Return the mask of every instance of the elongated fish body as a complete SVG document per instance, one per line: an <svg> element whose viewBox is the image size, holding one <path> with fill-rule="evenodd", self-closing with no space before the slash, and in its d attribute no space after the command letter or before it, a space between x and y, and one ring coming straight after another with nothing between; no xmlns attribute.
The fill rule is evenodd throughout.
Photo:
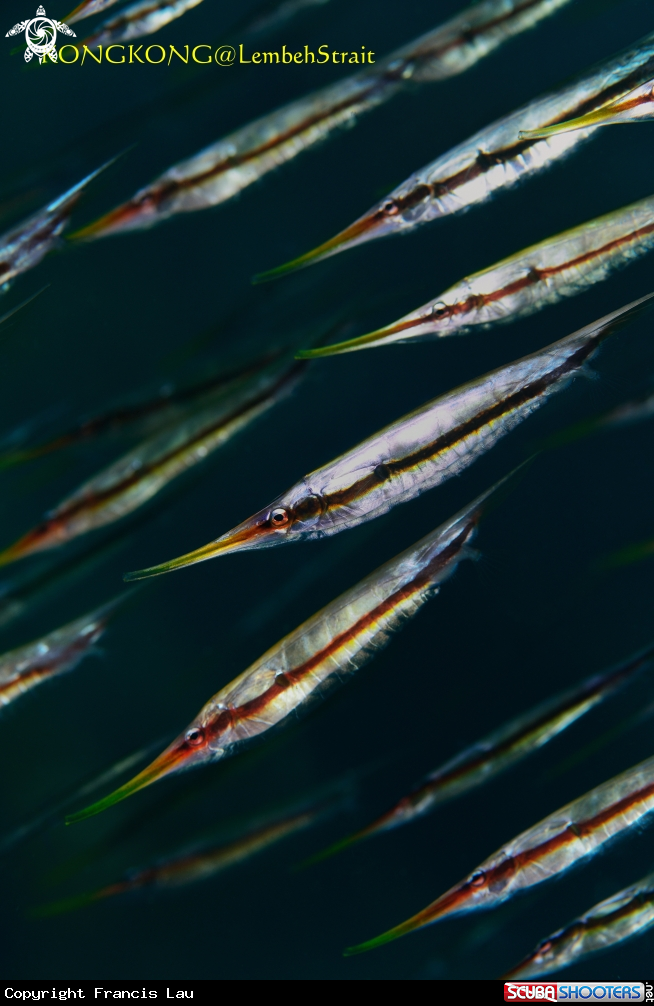
<svg viewBox="0 0 654 1006"><path fill-rule="evenodd" d="M36 910L38 915L50 915L85 906L105 898L146 887L168 889L206 880L247 860L287 837L315 823L324 812L324 807L307 809L252 829L232 842L216 846L204 847L192 853L179 854L147 868L131 871L124 879L93 892L71 897Z"/></svg>
<svg viewBox="0 0 654 1006"><path fill-rule="evenodd" d="M564 298L576 295L606 278L616 268L623 267L654 248L654 195L536 244L488 268L463 279L436 298L390 325L346 342L303 351L298 355L304 358L335 355L418 338L436 338L464 334L479 326L483 328L529 315Z"/></svg>
<svg viewBox="0 0 654 1006"><path fill-rule="evenodd" d="M103 12L107 9L116 4L119 0L85 0L81 3L65 18L65 23L71 24Z"/></svg>
<svg viewBox="0 0 654 1006"><path fill-rule="evenodd" d="M316 858L321 858L364 838L407 824L429 813L438 806L488 781L547 743L600 703L652 661L653 648L635 656L608 672L588 678L577 687L543 703L514 719L464 751L428 775L422 783L377 820L354 835L343 840Z"/></svg>
<svg viewBox="0 0 654 1006"><path fill-rule="evenodd" d="M86 39L84 43L88 47L120 43L152 34L200 4L203 0L142 0L121 10L117 16L103 23L93 35Z"/></svg>
<svg viewBox="0 0 654 1006"><path fill-rule="evenodd" d="M77 233L77 237L90 238L152 226L177 213L203 209L223 203L271 171L327 137L338 128L353 124L359 116L387 100L409 81L420 82L440 80L463 72L508 39L533 26L570 0L484 0L363 71L302 98L243 127L166 171L127 202ZM101 41L99 34L92 40L95 45Z"/></svg>
<svg viewBox="0 0 654 1006"><path fill-rule="evenodd" d="M247 859L280 840L310 825L316 816L314 812L306 811L287 820L281 821L252 833L228 845L177 859L154 869L154 876L152 882L161 887L179 886L206 879Z"/></svg>
<svg viewBox="0 0 654 1006"><path fill-rule="evenodd" d="M35 214L0 236L0 292L8 288L9 284L19 275L36 266L56 245L69 220L70 213L88 184L103 168L93 172L62 195L48 204Z"/></svg>
<svg viewBox="0 0 654 1006"><path fill-rule="evenodd" d="M531 955L504 977L508 979L525 979L563 969L595 952L609 949L631 938L645 933L654 923L654 873L596 905L586 913L541 942Z"/></svg>
<svg viewBox="0 0 654 1006"><path fill-rule="evenodd" d="M550 137L610 124L625 124L650 120L654 117L654 76L639 84L626 93L597 109L588 111L581 116L542 128L534 127L526 131L524 135L529 138Z"/></svg>
<svg viewBox="0 0 654 1006"><path fill-rule="evenodd" d="M0 554L0 566L34 553L57 547L81 535L119 520L145 504L174 479L199 463L283 399L298 382L301 372L296 366L268 370L246 381L236 381L231 389L220 394L203 407L190 412L186 418L147 439L83 485L58 505L45 520Z"/></svg>
<svg viewBox="0 0 654 1006"><path fill-rule="evenodd" d="M654 74L654 36L649 36L565 88L535 100L493 123L413 174L346 229L319 247L287 264L262 274L261 278L272 277L323 259L346 249L386 235L409 232L422 224L454 214L485 201L498 191L512 186L546 168L574 150L594 133L593 114L602 115L616 97L627 96L630 89ZM589 122L573 133L553 124L569 116L587 113ZM644 88L651 94L652 80Z"/></svg>
<svg viewBox="0 0 654 1006"><path fill-rule="evenodd" d="M279 354L269 353L265 357L225 373L219 373L194 384L180 387L166 386L154 397L133 401L85 419L61 434L34 446L0 454L0 470L46 455L82 441L88 441L104 434L114 432L128 426L135 427L143 434L151 434L171 424L180 422L187 417L190 409L199 408L213 396L234 385L235 378L253 376L267 364L272 362ZM8 314L13 314L33 299L33 296ZM0 325L4 319L0 318Z"/></svg>
<svg viewBox="0 0 654 1006"><path fill-rule="evenodd" d="M377 938L351 949L346 953L358 953L375 947L446 917L475 910L493 908L520 892L559 875L594 854L608 842L644 821L654 810L654 756L601 785L555 812L502 847L468 876L412 918Z"/></svg>
<svg viewBox="0 0 654 1006"><path fill-rule="evenodd" d="M573 377L584 366L604 338L643 309L650 299L644 297L538 352L488 374L431 401L377 433L341 457L311 473L261 511L206 546L171 561L126 575L129 580L156 575L228 552L266 547L306 539L322 538L356 526L381 515L464 470Z"/></svg>
<svg viewBox="0 0 654 1006"><path fill-rule="evenodd" d="M346 675L355 672L388 643L391 637L439 590L440 584L454 572L459 562L472 555L469 545L487 500L498 489L497 485L405 552L392 559L294 630L210 699L184 733L145 770L114 793L71 818L75 821L97 813L169 773L220 759L233 752L242 743L267 732Z"/></svg>
<svg viewBox="0 0 654 1006"><path fill-rule="evenodd" d="M109 617L115 606L115 602L104 606L33 642L0 656L0 706L6 706L22 695L48 679L72 670L80 663L103 634Z"/></svg>

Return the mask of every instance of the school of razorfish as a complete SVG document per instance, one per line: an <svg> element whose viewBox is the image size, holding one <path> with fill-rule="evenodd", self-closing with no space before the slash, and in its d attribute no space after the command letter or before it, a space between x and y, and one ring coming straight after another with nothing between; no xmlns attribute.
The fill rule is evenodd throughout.
<svg viewBox="0 0 654 1006"><path fill-rule="evenodd" d="M228 365L217 359L198 379L142 390L128 401L99 403L92 414L62 423L51 418L0 440L0 479L25 470L39 458L61 459L74 448L107 449L113 435L130 441L80 483L73 483L37 524L26 521L20 538L1 541L0 632L60 597L72 582L85 582L107 555L115 556L191 477L202 479L214 454L224 459L224 491L229 489L230 452L315 376L351 362L321 360L371 348L467 335L468 378L379 428L366 415L367 431L304 475L294 461L295 430L279 425L292 472L291 485L231 528L215 506L215 540L197 539L191 551L175 557L163 533L146 567L124 572L124 580L145 582L77 610L75 618L0 654L0 710L24 719L48 691L36 687L73 670L72 682L91 678L99 642L160 575L232 553L325 539L339 565L353 535L335 536L373 522L464 473L545 405L548 416L608 340L620 359L629 355L626 327L637 327L654 305L654 289L604 312L591 309L597 286L654 249L654 194L624 206L612 178L609 212L570 225L483 267L443 289L427 254L423 274L433 299L374 330L355 335L348 302L330 323L304 328L293 346L272 345ZM421 675L448 674L435 638L432 667L404 666L398 634L424 607L436 624L459 564L478 559L493 512L518 493L525 473L538 482L547 453L610 430L616 435L654 417L654 394L623 393L622 403L537 441L527 461L491 480L443 522L402 550L389 544L386 560L303 620L298 618L234 678L216 668L215 691L191 721L183 711L168 735L125 756L0 838L0 856L65 817L70 826L107 811L162 779L271 746L279 731L367 665L358 687L375 692L375 656L388 645L398 668L396 717L404 718L421 698ZM542 688L543 697L465 742L446 759L425 761L422 778L398 785L394 742L382 766L350 765L348 775L298 798L290 771L282 780L287 802L220 831L192 829L178 849L157 848L147 860L97 886L30 909L40 919L107 901L207 881L342 813L356 814L364 775L370 771L386 794L385 805L313 844L300 866L319 870L328 859L336 872L355 847L389 849L389 833L428 818L436 857L441 827L456 837L457 819L449 803L477 799L480 788L569 734L599 706L608 717L618 700L651 678L654 642L638 648L626 641L619 663L588 667L564 689ZM78 255L89 254L90 243L111 235L116 244L172 218L251 196L246 190L405 90L455 79L514 38L527 48L540 23L579 0L481 0L369 64L244 124L162 171L135 193L65 236ZM251 276L257 293L284 285L285 277L307 267L319 283L323 261L386 236L411 236L421 225L458 216L500 195L508 208L513 190L597 139L601 126L654 120L654 32L485 126L442 154L434 132L434 159L391 188L358 218L313 249ZM572 883L567 873L654 820L654 755L608 778L601 778L515 835L509 823L500 846L449 888L425 888L403 920L381 910L379 928L342 941L345 957L354 956L451 917L491 910L555 878ZM524 960L499 963L494 978L528 979L554 974L654 927L654 875L641 873L575 917L560 912L560 929L523 948ZM122 158L73 175L70 188L0 234L0 294L25 285L25 275L66 245L62 239L81 200L100 191L109 166L119 179ZM146 38L201 5L203 0L138 0L84 0L64 20L73 25L103 15L75 45L90 48ZM564 327L554 311L548 342L523 355L502 349L500 323L523 319L584 293L584 324ZM229 29L241 38L263 37L335 0L265 0ZM604 575L654 555L654 538L642 541L622 525L618 548L601 542L596 566ZM503 363L490 370L474 362L478 335L499 345ZM0 316L0 352L4 325L18 326L42 287ZM156 710L142 709L143 737L157 736ZM197 570L164 580L181 593ZM162 244L176 241L169 224L158 232ZM646 702L631 724L654 713ZM257 465L256 440L249 439L252 466ZM442 345L431 349L436 370Z"/></svg>

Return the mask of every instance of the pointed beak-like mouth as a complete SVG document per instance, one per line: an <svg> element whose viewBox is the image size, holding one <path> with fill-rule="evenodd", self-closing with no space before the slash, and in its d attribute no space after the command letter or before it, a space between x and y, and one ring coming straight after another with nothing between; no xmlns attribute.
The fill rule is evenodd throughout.
<svg viewBox="0 0 654 1006"><path fill-rule="evenodd" d="M211 559L223 554L260 547L269 540L269 536L277 532L268 526L264 516L256 515L214 541L191 552L156 566L128 573L123 577L126 582L144 579L155 576Z"/></svg>
<svg viewBox="0 0 654 1006"><path fill-rule="evenodd" d="M518 139L539 139L600 125L610 122L616 114L628 107L626 103L622 107L618 102L590 112L582 116L548 126L541 129L520 131Z"/></svg>
<svg viewBox="0 0 654 1006"><path fill-rule="evenodd" d="M152 207L147 203L129 202L125 203L101 217L97 220L67 236L68 241L88 241L129 230L147 226L147 218L152 215Z"/></svg>
<svg viewBox="0 0 654 1006"><path fill-rule="evenodd" d="M415 319L410 321L401 321L343 342L299 351L295 357L299 359L311 359L339 355L373 347L387 343L398 341L406 330L415 327L417 323Z"/></svg>
<svg viewBox="0 0 654 1006"><path fill-rule="evenodd" d="M47 522L34 528L7 548L0 552L0 567L8 565L32 554L50 549L62 544L66 541L66 536L62 532L56 521Z"/></svg>
<svg viewBox="0 0 654 1006"><path fill-rule="evenodd" d="M379 231L384 232L385 214L379 210L375 210L365 215L332 238L310 251L280 266L256 275L251 282L256 284L275 279L298 270L379 236Z"/></svg>
<svg viewBox="0 0 654 1006"><path fill-rule="evenodd" d="M189 756L195 753L185 742L177 740L147 767L132 779L104 798L78 812L66 817L66 824L73 824L98 814L135 793L168 775L186 767Z"/></svg>
<svg viewBox="0 0 654 1006"><path fill-rule="evenodd" d="M423 910L399 925L391 929L377 937L358 945L347 948L344 952L344 956L353 956L381 946L411 932L429 925L449 915L465 910L465 903L469 900L470 892L468 884L462 884L447 892Z"/></svg>

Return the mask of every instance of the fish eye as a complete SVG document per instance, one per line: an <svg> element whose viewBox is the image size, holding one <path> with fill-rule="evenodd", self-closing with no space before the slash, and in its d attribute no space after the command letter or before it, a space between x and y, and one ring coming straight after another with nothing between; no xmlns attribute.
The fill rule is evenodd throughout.
<svg viewBox="0 0 654 1006"><path fill-rule="evenodd" d="M399 214L399 207L394 199L387 199L382 205L382 209L385 214L391 216Z"/></svg>
<svg viewBox="0 0 654 1006"><path fill-rule="evenodd" d="M486 878L485 872L483 870L479 870L474 872L471 876L470 881L470 885L474 887L478 887L483 886Z"/></svg>
<svg viewBox="0 0 654 1006"><path fill-rule="evenodd" d="M273 527L282 527L289 523L289 515L287 510L280 507L273 510L270 515L270 522Z"/></svg>
<svg viewBox="0 0 654 1006"><path fill-rule="evenodd" d="M429 315L433 318L440 318L447 314L448 310L447 306L442 302L438 302L431 306L429 311Z"/></svg>
<svg viewBox="0 0 654 1006"><path fill-rule="evenodd" d="M202 744L204 740L204 730L194 727L186 731L185 740L189 745L196 747Z"/></svg>

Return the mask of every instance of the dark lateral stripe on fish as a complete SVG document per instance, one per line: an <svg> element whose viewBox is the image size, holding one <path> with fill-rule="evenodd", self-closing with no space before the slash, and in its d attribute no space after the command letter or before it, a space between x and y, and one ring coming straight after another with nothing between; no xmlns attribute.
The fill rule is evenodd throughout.
<svg viewBox="0 0 654 1006"><path fill-rule="evenodd" d="M3 703L3 695L19 690L26 684L30 687L41 679L47 678L57 671L63 665L69 663L90 649L89 636L74 640L60 656L48 663L30 667L26 672L16 674L7 680L0 680L0 707ZM106 620L99 621L94 633L103 632L106 627Z"/></svg>
<svg viewBox="0 0 654 1006"><path fill-rule="evenodd" d="M520 734L513 734L491 749L441 775L431 779L428 776L425 782L410 793L407 799L450 782L484 764L490 757L494 758L506 752L553 719L572 709L585 699L613 688L623 679L652 660L652 650L646 654L641 655L615 671L615 673L598 682L588 684L586 688L571 695L566 703L545 712L538 719L528 723Z"/></svg>
<svg viewBox="0 0 654 1006"><path fill-rule="evenodd" d="M401 72L399 71L387 72L372 81L369 88L350 97L318 114L304 120L285 132L277 135L259 146L226 158L204 172L174 181L167 180L159 185L155 179L140 198L135 197L116 210L109 213L108 217L120 214L130 205L138 205L141 200L153 201L157 205L179 192L201 185L224 172L240 166L272 150L333 116L367 99L377 88L381 89L383 85L401 81Z"/></svg>
<svg viewBox="0 0 654 1006"><path fill-rule="evenodd" d="M491 891L496 884L499 891L505 886L511 876L555 851L580 838L589 837L601 827L645 800L654 795L654 782L610 805L594 817L580 822L571 822L563 831L535 847L518 854L514 857L508 857L490 870L484 872L484 882ZM457 903L467 901L469 889L475 885L468 880L464 885L443 896L410 921L415 923L419 918L423 918L425 923L433 916L435 920L447 911L456 910Z"/></svg>
<svg viewBox="0 0 654 1006"><path fill-rule="evenodd" d="M444 568L456 555L464 544L476 522L475 518L471 517L470 522L457 537L422 570L414 579L397 590L375 608L362 617L348 629L332 639L326 646L294 670L278 675L274 684L259 696L237 708L225 710L206 731L213 736L218 736L236 722L250 718L256 713L260 713L287 689L299 683L328 657L335 653L349 640L356 640L357 636L378 619L389 612L402 601L417 593L430 582L440 569Z"/></svg>
<svg viewBox="0 0 654 1006"><path fill-rule="evenodd" d="M384 85L402 82L402 72L411 59L408 55L396 69L387 69L372 79L369 88L301 122L296 126L262 144L243 153L228 157L203 173L175 181L169 181L157 187L156 181L152 183L153 192L149 186L142 198L154 201L157 205L176 193L200 185L224 172L237 167L260 156L335 115L367 99L378 89L382 90ZM445 45L422 53L416 58L420 60L433 58L455 48L464 41L472 41L480 34L509 20L516 14L522 13L531 7L539 4L541 0L529 0L525 4L508 12L495 20L470 29ZM108 217L120 212L122 207L115 211L108 213ZM138 204L137 198L123 205Z"/></svg>
<svg viewBox="0 0 654 1006"><path fill-rule="evenodd" d="M623 918L627 918L633 913L646 904L654 902L654 889L647 892L639 891L629 902L609 913L586 921L578 920L563 929L550 938L550 942L556 946L562 939L566 939L576 932L580 935L590 933L594 930L601 930L613 924Z"/></svg>
<svg viewBox="0 0 654 1006"><path fill-rule="evenodd" d="M23 255L28 255L36 247L44 241L48 239L57 226L68 217L71 207L69 204L59 215L47 219L38 230L31 235L30 239L26 244L22 245L23 251ZM4 261L0 261L0 277L6 273L12 270L13 255L10 262Z"/></svg>
<svg viewBox="0 0 654 1006"><path fill-rule="evenodd" d="M141 419L175 405L180 404L227 385L232 380L256 373L260 367L255 363L207 379L197 384L184 387L151 399L95 416L83 422L57 437L34 447L0 456L0 470L4 461L19 460L30 460L55 451L77 442ZM265 357L265 361L272 362L277 354L271 353Z"/></svg>
<svg viewBox="0 0 654 1006"><path fill-rule="evenodd" d="M654 224L650 224L626 235L556 266L539 268L531 267L527 275L497 290L487 294L473 294L465 300L446 306L442 311L442 317L452 317L473 310L477 310L486 305L503 299L543 280L603 256L622 246L654 232ZM423 316L396 323L371 334L389 335L423 325L428 319Z"/></svg>
<svg viewBox="0 0 654 1006"><path fill-rule="evenodd" d="M420 463L431 460L435 455L454 446L492 421L500 419L505 415L536 398L569 373L579 368L586 358L591 355L602 336L602 332L583 346L558 368L542 378L527 385L520 391L504 399L401 460L385 462L377 466L373 472L344 489L324 496L323 501L328 506L347 505L392 476L408 470Z"/></svg>
<svg viewBox="0 0 654 1006"><path fill-rule="evenodd" d="M42 533L88 507L102 503L140 481L151 472L165 464L179 452L179 448L163 456L151 464L143 466L114 486L102 492L98 492L87 498L80 499L57 515L39 524L20 541L24 542L41 536ZM203 439L216 428L230 423L276 394L286 383L292 381L302 368L293 368L285 374L271 387L237 408L214 424L202 430L183 447L184 451L191 449L193 445Z"/></svg>
<svg viewBox="0 0 654 1006"><path fill-rule="evenodd" d="M462 184L469 182L485 173L496 165L505 164L543 140L539 138L520 140L506 147L490 152L480 149L475 162L455 174L439 180L433 183L421 182L404 196L392 200L400 213L407 211L429 198L443 197ZM637 86L650 67L654 74L654 57L628 75L592 97L543 125L552 126L571 118L578 118L598 108L621 94L632 89L630 85ZM651 100L647 95L624 104L624 109ZM371 221L367 220L361 229L365 232L369 227ZM384 212L381 208L373 217L378 215L381 220L384 216Z"/></svg>

